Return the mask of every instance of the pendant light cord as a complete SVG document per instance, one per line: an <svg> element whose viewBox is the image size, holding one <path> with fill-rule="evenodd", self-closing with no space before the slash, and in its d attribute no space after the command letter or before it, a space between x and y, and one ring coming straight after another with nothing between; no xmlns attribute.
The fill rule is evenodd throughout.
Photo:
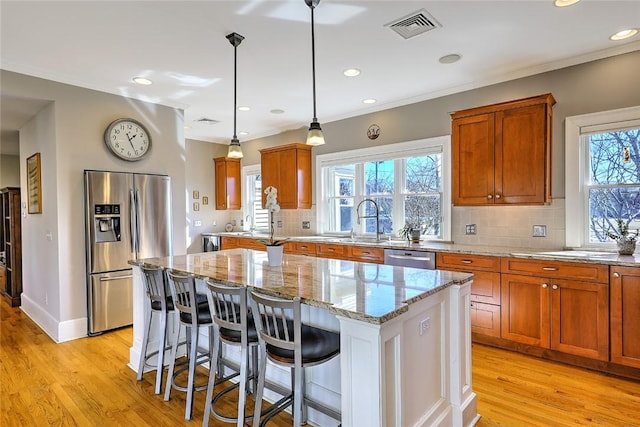
<svg viewBox="0 0 640 427"><path fill-rule="evenodd" d="M236 130L236 126L237 104L237 45L234 45L234 112L233 135L233 139L237 139Z"/></svg>
<svg viewBox="0 0 640 427"><path fill-rule="evenodd" d="M315 6L311 5L311 34L312 38L311 43L312 41L312 67L313 85L312 83L313 91L313 121L317 123L316 110L316 90L315 67L315 46L314 23L314 7Z"/></svg>

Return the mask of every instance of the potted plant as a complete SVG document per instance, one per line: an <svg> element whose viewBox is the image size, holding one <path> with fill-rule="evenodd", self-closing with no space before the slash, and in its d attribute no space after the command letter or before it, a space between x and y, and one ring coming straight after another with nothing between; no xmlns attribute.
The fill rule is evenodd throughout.
<svg viewBox="0 0 640 427"><path fill-rule="evenodd" d="M422 234L422 226L418 225L413 225L406 222L403 227L398 231L399 236L402 238L412 242L413 243L419 243L420 239L420 235Z"/></svg>
<svg viewBox="0 0 640 427"><path fill-rule="evenodd" d="M628 225L619 218L617 221L617 233L608 232L606 233L608 237L616 241L618 249L618 253L622 255L631 255L634 253L636 246L636 241L640 232L637 228L634 233L629 231Z"/></svg>
<svg viewBox="0 0 640 427"><path fill-rule="evenodd" d="M270 231L269 239L260 239L259 242L265 244L267 251L269 266L279 266L282 264L283 250L283 245L287 239L275 240L274 237L274 221L273 214L280 211L280 207L277 201L277 189L271 185L263 191L266 195L265 209L267 209L269 215Z"/></svg>

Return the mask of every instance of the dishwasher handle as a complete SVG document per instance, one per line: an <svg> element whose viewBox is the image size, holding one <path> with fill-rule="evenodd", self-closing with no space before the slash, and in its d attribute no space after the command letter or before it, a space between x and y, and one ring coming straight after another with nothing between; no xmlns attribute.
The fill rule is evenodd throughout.
<svg viewBox="0 0 640 427"><path fill-rule="evenodd" d="M388 258L404 260L412 260L427 261L431 261L432 258L428 256L417 256L410 254L399 255L393 254L389 254L391 255L387 255Z"/></svg>

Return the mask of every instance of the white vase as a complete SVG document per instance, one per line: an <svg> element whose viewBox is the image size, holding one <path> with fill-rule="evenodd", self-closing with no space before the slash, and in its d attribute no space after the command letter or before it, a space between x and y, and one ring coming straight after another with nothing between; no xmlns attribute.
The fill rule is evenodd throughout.
<svg viewBox="0 0 640 427"><path fill-rule="evenodd" d="M268 262L269 266L281 266L282 264L283 253L284 245L278 245L276 246L266 246L268 258Z"/></svg>

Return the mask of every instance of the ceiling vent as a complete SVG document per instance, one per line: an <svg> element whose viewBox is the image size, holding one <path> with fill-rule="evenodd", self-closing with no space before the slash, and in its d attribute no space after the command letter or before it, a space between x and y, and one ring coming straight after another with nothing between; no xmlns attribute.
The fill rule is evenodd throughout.
<svg viewBox="0 0 640 427"><path fill-rule="evenodd" d="M195 121L196 123L210 125L214 125L220 122L219 120L212 119L204 117Z"/></svg>
<svg viewBox="0 0 640 427"><path fill-rule="evenodd" d="M408 39L431 30L441 27L440 23L424 9L423 9L384 25L389 27L405 39Z"/></svg>

